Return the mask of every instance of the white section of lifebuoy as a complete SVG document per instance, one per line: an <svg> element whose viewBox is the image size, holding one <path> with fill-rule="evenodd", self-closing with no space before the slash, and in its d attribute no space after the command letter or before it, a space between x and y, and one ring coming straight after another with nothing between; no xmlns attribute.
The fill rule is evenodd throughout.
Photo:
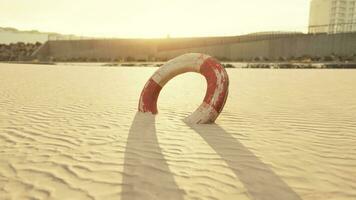
<svg viewBox="0 0 356 200"><path fill-rule="evenodd" d="M152 79L162 87L172 78L180 74L187 72L195 72L199 73L200 69L200 67L203 63L205 59L209 58L210 56L202 54L195 53L191 53L189 54L185 54L175 59L169 61L157 70L152 77Z"/></svg>
<svg viewBox="0 0 356 200"><path fill-rule="evenodd" d="M201 123L214 122L210 120L212 119L216 119L217 118L219 114L213 107L208 104L204 102L196 109L197 110L187 117L186 117L184 121L188 123Z"/></svg>

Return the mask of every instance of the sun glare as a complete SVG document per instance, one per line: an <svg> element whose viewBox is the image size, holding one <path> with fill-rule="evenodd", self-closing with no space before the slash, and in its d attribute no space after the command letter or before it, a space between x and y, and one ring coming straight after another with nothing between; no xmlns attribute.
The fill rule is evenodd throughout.
<svg viewBox="0 0 356 200"><path fill-rule="evenodd" d="M0 9L0 22L3 26L16 27L23 30L35 30L73 34L84 36L137 38L178 37L217 36L233 35L270 30L295 30L302 31L306 30L307 24L309 0L297 0L293 1L273 0L268 1L252 0L248 1L240 0L209 1L197 0L193 1L183 0L161 0L147 1L141 0L119 1L113 0L91 1L80 0L76 1L64 0L60 1L48 0L36 0L32 1L22 0L13 1L3 0Z"/></svg>

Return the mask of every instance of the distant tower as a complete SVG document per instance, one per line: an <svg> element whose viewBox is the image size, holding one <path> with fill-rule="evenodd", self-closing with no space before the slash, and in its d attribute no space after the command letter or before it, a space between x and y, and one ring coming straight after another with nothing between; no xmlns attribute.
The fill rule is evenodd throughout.
<svg viewBox="0 0 356 200"><path fill-rule="evenodd" d="M310 6L309 27L309 33L334 33L349 32L356 31L356 0L311 0Z"/></svg>

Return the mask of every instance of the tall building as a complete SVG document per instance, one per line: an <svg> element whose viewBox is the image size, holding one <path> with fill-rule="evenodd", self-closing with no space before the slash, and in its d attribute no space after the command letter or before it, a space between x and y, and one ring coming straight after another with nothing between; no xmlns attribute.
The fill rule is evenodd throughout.
<svg viewBox="0 0 356 200"><path fill-rule="evenodd" d="M311 0L310 8L309 29L309 33L332 33L351 32L356 31L356 0Z"/></svg>

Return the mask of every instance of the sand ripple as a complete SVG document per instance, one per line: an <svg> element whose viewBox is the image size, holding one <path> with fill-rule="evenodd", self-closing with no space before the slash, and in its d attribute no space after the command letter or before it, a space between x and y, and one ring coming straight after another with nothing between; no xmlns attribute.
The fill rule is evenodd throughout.
<svg viewBox="0 0 356 200"><path fill-rule="evenodd" d="M136 113L138 98L142 87L155 68L116 68L68 66L36 66L0 64L0 199L193 199L254 199L259 200L282 199L356 199L356 105L354 99L356 95L355 80L356 71L348 70L228 70L231 82L230 95L225 109L215 125L186 125L182 120L200 104L206 87L203 77L193 74L177 77L163 89L159 102L160 113L157 117Z"/></svg>

